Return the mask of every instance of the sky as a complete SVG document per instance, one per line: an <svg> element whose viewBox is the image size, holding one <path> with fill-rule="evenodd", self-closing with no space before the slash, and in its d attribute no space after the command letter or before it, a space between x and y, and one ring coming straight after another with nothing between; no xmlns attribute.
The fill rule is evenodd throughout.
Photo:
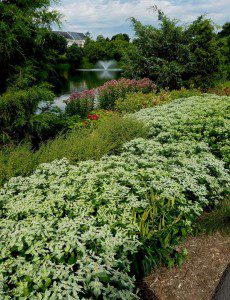
<svg viewBox="0 0 230 300"><path fill-rule="evenodd" d="M62 0L55 8L63 15L62 24L62 30L70 31L83 32L83 33L90 32L93 37L101 34L106 37L110 37L118 33L128 33L132 38L134 35L129 18L134 17L139 20L144 24L148 24L157 25L157 15L151 11L151 6L156 5L162 10L164 11L167 16L181 20L181 22L186 24L192 21L201 14L207 14L207 17L211 18L216 24L221 25L230 20L230 0L145 0Z"/></svg>

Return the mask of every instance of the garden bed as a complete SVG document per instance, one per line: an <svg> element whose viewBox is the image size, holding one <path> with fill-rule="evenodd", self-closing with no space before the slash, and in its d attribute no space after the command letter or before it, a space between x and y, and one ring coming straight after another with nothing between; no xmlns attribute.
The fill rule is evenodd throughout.
<svg viewBox="0 0 230 300"><path fill-rule="evenodd" d="M148 138L136 138L122 145L118 155L104 156L97 161L90 160L73 165L66 159L57 160L39 166L33 174L28 177L11 178L0 191L0 239L2 243L0 250L0 280L2 284L0 288L0 298L40 299L121 299L130 300L139 299L134 283L159 265L173 266L182 263L186 255L184 249L178 248L178 244L194 229L194 223L207 207L211 208L225 198L230 181L227 169L228 161L228 149L227 144L229 129L227 117L229 98L207 95L182 99L157 107L143 110L133 115L147 126Z"/></svg>
<svg viewBox="0 0 230 300"><path fill-rule="evenodd" d="M142 285L147 289L149 295L154 294L158 300L184 300L182 299L191 300L206 300L211 299L219 282L222 275L230 261L230 236L222 236L219 232L212 235L202 235L198 237L189 237L183 245L188 250L188 259L183 263L182 267L174 267L170 269L162 268L152 272L150 276L146 277Z"/></svg>

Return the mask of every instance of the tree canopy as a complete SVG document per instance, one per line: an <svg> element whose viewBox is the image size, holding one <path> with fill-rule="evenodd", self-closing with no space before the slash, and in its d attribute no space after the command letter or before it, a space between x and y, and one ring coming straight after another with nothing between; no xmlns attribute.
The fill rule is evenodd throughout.
<svg viewBox="0 0 230 300"><path fill-rule="evenodd" d="M57 2L59 1L45 0L19 0L15 1L11 0L2 0L0 3L0 63L1 67L0 72L0 86L1 90L5 90L7 80L14 74L17 72L18 68L30 64L36 72L41 68L49 61L52 54L54 54L54 46L49 42L51 38L54 42L55 37L51 35L51 24L55 23L59 23L60 15L54 9L52 12L49 8L52 2ZM56 47L58 43L54 43Z"/></svg>
<svg viewBox="0 0 230 300"><path fill-rule="evenodd" d="M221 55L217 40L217 35L212 21L202 16L198 18L188 26L179 25L177 20L168 18L163 12L158 10L158 14L159 26L157 27L150 25L144 25L134 18L131 19L135 33L134 44L136 48L131 55L127 56L127 63L125 67L125 73L127 76L142 77L149 77L163 87L168 87L172 89L179 88L184 85L195 85L204 87L212 85L220 73Z"/></svg>

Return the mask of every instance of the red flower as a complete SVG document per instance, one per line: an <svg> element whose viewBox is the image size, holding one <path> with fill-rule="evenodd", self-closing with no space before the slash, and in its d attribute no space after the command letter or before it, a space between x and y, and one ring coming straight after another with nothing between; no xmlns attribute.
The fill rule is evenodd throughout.
<svg viewBox="0 0 230 300"><path fill-rule="evenodd" d="M83 121L84 125L87 125L89 123L87 121Z"/></svg>
<svg viewBox="0 0 230 300"><path fill-rule="evenodd" d="M89 121L90 120L92 116L89 114L88 117Z"/></svg>
<svg viewBox="0 0 230 300"><path fill-rule="evenodd" d="M91 119L93 120L97 120L99 118L98 115L94 114L95 115L92 115Z"/></svg>

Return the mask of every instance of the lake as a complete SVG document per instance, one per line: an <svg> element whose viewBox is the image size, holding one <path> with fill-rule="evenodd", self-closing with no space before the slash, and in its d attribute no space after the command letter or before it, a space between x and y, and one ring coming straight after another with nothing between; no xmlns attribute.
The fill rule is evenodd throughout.
<svg viewBox="0 0 230 300"><path fill-rule="evenodd" d="M96 88L104 84L106 81L114 79L119 79L121 75L121 69L106 69L108 70L100 69L86 69L84 70L80 70L70 74L70 71L65 71L63 75L64 75L65 81L58 87L56 91L57 97L55 98L54 105L57 106L63 110L65 109L65 105L64 100L68 99L71 93L77 91L81 92L82 91L88 89Z"/></svg>

